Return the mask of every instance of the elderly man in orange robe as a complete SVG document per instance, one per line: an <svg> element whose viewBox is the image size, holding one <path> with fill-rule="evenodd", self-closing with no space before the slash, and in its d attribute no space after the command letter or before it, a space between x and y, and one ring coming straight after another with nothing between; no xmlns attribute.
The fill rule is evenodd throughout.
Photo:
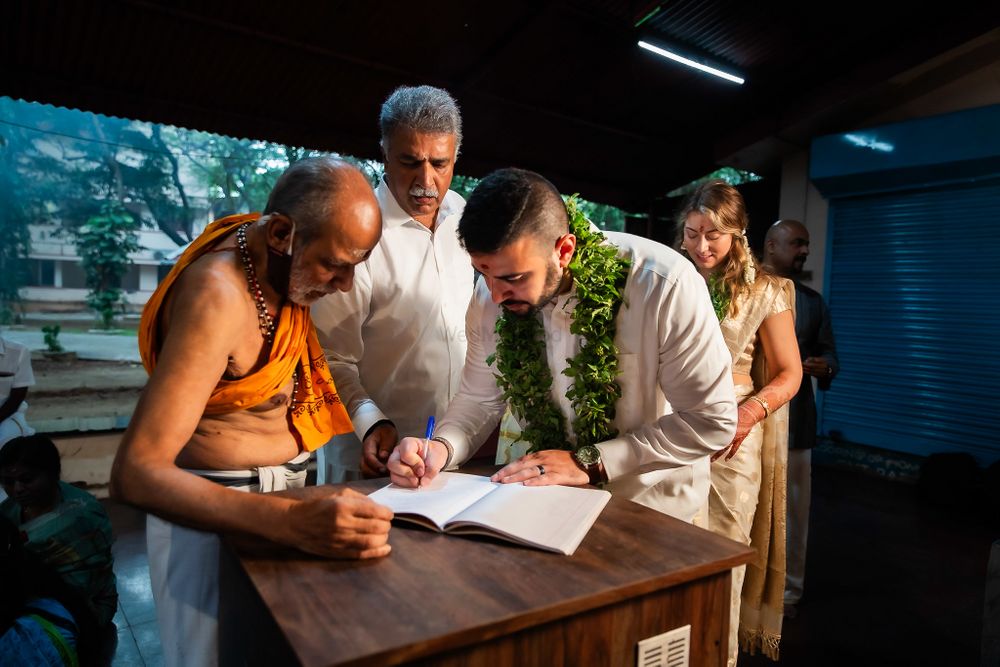
<svg viewBox="0 0 1000 667"><path fill-rule="evenodd" d="M231 216L214 222L193 242L147 304L140 326L140 351L150 377L121 445L112 472L112 495L148 511L147 537L150 571L166 665L190 666L217 663L218 530L247 533L326 557L369 558L387 555L391 511L352 491L325 486L302 498L290 498L279 491L303 484L308 455L335 434L351 431L351 424L331 379L310 318L309 305L327 293L352 288L354 266L366 259L380 238L380 213L371 188L359 171L340 161L321 157L294 163L277 181L263 214Z"/></svg>

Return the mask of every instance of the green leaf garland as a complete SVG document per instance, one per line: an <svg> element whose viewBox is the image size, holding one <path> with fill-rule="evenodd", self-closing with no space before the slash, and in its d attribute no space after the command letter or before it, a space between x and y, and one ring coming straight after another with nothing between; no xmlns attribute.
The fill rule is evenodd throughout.
<svg viewBox="0 0 1000 667"><path fill-rule="evenodd" d="M617 313L622 303L631 261L619 256L615 246L602 244L605 235L591 229L590 223L579 209L575 195L566 202L571 231L577 238L576 252L568 268L574 280L577 302L572 315L571 333L581 337L581 349L562 373L574 379L566 395L574 409L573 429L576 436L575 446L569 442L562 413L551 399L552 377L547 363L544 328L539 315L524 318L502 312L496 321L497 351L486 360L488 364L496 363L497 382L513 412L526 424L520 437L531 444L529 452L553 449L574 449L613 438L618 435L614 425L616 403L621 396L621 389L616 379L618 374L618 350L614 343Z"/></svg>
<svg viewBox="0 0 1000 667"><path fill-rule="evenodd" d="M707 283L714 311L719 321L722 322L728 314L731 301L731 295L728 287L723 278L716 273L712 273L709 277Z"/></svg>

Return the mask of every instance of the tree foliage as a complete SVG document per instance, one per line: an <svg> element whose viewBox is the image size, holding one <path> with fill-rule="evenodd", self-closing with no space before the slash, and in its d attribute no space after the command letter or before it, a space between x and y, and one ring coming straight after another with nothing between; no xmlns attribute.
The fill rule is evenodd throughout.
<svg viewBox="0 0 1000 667"><path fill-rule="evenodd" d="M748 182L752 182L761 180L760 176L752 172L731 167L726 166L718 169L700 178L696 179L685 185L675 189L667 193L667 197L676 197L685 195L693 191L700 185L710 180L720 179L731 185L736 186Z"/></svg>
<svg viewBox="0 0 1000 667"><path fill-rule="evenodd" d="M0 98L0 259L0 321L12 318L18 306L20 288L28 282L29 224L53 223L78 243L81 257L94 257L94 251L84 246L93 242L110 252L108 244L117 240L124 244L112 253L111 267L131 252L130 235L142 227L159 229L180 247L190 242L208 221L230 214L262 210L278 176L289 165L304 158L324 154L311 149L230 137ZM624 229L624 214L620 209L579 200L582 211L602 229ZM102 315L120 303L121 295L113 298L108 276L96 277L94 306ZM382 180L384 168L380 162L340 155L363 171L374 188ZM478 183L478 179L456 175L451 187L467 199Z"/></svg>
<svg viewBox="0 0 1000 667"><path fill-rule="evenodd" d="M27 225L29 215L25 208L26 202L16 194L17 190L14 153L12 152L5 128L0 128L0 203L0 249L0 324L9 324L17 320L20 301L19 287L26 282L27 274L26 259L30 250L30 236Z"/></svg>
<svg viewBox="0 0 1000 667"><path fill-rule="evenodd" d="M127 271L130 262L129 255L140 250L133 217L113 203L106 203L99 214L88 219L86 223L73 232L80 253L88 287L87 304L100 315L103 328L108 329L112 327L114 315L122 310L124 305L124 293L121 287L121 279Z"/></svg>

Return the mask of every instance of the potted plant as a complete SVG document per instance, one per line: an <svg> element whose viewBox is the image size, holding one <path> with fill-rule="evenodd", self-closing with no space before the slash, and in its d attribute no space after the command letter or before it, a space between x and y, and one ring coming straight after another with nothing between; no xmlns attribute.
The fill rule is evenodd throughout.
<svg viewBox="0 0 1000 667"><path fill-rule="evenodd" d="M76 360L77 356L76 352L66 351L57 338L61 329L61 325L55 324L42 327L46 349L42 351L44 357L57 361L71 361Z"/></svg>

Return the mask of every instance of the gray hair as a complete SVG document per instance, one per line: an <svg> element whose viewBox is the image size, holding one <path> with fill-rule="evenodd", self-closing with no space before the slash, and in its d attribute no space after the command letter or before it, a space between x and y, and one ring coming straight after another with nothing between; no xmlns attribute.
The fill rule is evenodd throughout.
<svg viewBox="0 0 1000 667"><path fill-rule="evenodd" d="M425 85L414 87L402 86L393 91L382 105L379 122L380 126L382 147L386 148L387 139L397 127L405 127L421 133L450 134L455 136L456 158L461 146L462 136L461 117L458 106L453 97L443 89Z"/></svg>

